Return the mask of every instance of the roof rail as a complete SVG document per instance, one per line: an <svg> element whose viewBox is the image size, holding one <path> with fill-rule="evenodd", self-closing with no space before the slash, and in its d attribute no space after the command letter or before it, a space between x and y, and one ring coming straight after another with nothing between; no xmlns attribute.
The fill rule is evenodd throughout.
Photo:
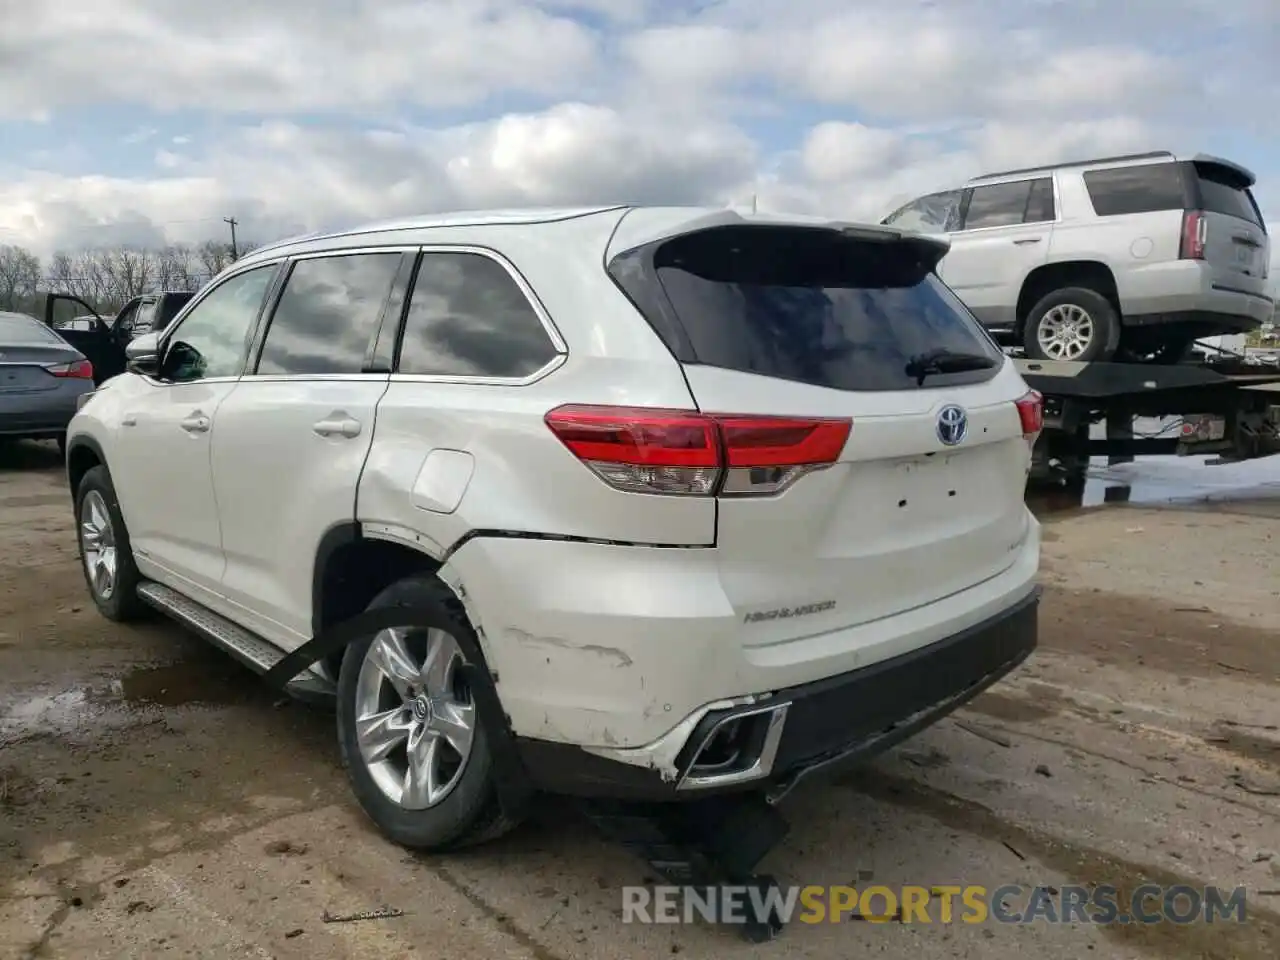
<svg viewBox="0 0 1280 960"><path fill-rule="evenodd" d="M560 222L625 209L629 204L618 203L606 206L551 208L515 208L511 210L488 211L484 210L449 212L368 223L332 231L324 231L289 237L258 247L246 254L242 259L278 249L308 242L341 239L379 233L390 233L447 227L471 226L488 222L497 224L508 222L503 220L487 221L483 218L496 214L517 215L510 223L545 223ZM517 217L539 215L527 220Z"/></svg>
<svg viewBox="0 0 1280 960"><path fill-rule="evenodd" d="M1171 151L1164 150L1114 156L1093 159L1054 163L985 174L972 178L974 180L984 180L1020 174L1052 170L1069 167L1087 166L1097 164L1156 159L1174 159L1175 155Z"/></svg>

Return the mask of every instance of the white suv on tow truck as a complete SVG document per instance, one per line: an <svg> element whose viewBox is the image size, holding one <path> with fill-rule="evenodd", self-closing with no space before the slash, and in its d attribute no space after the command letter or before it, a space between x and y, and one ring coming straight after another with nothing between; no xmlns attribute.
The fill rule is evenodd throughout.
<svg viewBox="0 0 1280 960"><path fill-rule="evenodd" d="M1021 664L1036 645L1040 527L1022 502L1032 443L1042 424L1040 399L934 271L947 242L889 228L701 209L620 207L425 217L262 247L218 276L163 330L130 343L130 369L93 392L69 427L67 461L88 588L104 616L123 621L155 607L303 697L336 702L340 746L356 797L384 834L407 846L444 850L497 835L520 815L515 798L536 790L600 797L677 801L723 791L783 792L804 774L882 750L935 720Z"/></svg>

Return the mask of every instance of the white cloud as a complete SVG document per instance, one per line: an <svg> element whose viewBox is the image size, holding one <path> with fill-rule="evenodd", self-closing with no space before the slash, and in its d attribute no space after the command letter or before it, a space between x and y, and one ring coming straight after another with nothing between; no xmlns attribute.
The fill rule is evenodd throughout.
<svg viewBox="0 0 1280 960"><path fill-rule="evenodd" d="M272 112L378 108L395 101L435 106L466 105L503 91L551 95L567 92L596 66L596 36L570 17L515 0L280 0L267 4L235 0L209 5L187 0L65 0L23 10L23 30L6 30L0 37L0 116L15 118L77 104L127 103L168 110L184 107Z"/></svg>
<svg viewBox="0 0 1280 960"><path fill-rule="evenodd" d="M1280 223L1280 149L1238 156L1213 138L1222 129L1263 144L1280 86L1273 43L1280 7L1269 0L1131 0L1121 5L1094 0L484 0L222 0L61 0L23 8L22 30L0 34L0 120L38 117L55 125L68 109L110 107L120 129L53 150L14 152L0 170L0 242L22 242L43 253L62 246L224 236L223 216L237 216L242 236L263 241L294 230L447 207L604 201L735 202L870 218L894 201L953 184L981 170L1163 146L1223 152L1259 170L1264 211ZM122 162L104 162L119 146L147 147L151 168L126 177Z"/></svg>
<svg viewBox="0 0 1280 960"><path fill-rule="evenodd" d="M802 161L805 174L813 181L820 183L844 182L869 175L876 176L897 164L903 157L906 145L902 134L897 131L873 128L857 123L830 121L819 124L811 129L802 148Z"/></svg>
<svg viewBox="0 0 1280 960"><path fill-rule="evenodd" d="M43 253L65 246L118 242L137 235L137 223L146 219L174 239L194 239L220 232L219 219L234 212L244 225L242 235L262 242L293 231L450 207L545 205L616 201L689 203L728 200L730 189L752 179L756 167L755 144L733 126L709 124L676 131L600 106L566 102L541 113L505 116L495 121L442 130L382 129L354 135L344 130L306 128L283 120L243 128L200 157L160 150L155 160L170 176L145 179L27 175L24 180L0 179L0 242L7 239L5 228ZM113 227L127 220L127 232Z"/></svg>

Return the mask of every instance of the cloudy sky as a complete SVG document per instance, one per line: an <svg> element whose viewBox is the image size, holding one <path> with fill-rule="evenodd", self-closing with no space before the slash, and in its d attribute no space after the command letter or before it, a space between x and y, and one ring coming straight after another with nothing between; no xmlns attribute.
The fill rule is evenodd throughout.
<svg viewBox="0 0 1280 960"><path fill-rule="evenodd" d="M1280 3L1270 0L252 0L0 0L3 23L21 25L0 34L0 243L22 243L41 253L75 246L227 237L223 216L238 217L240 237L263 242L299 231L401 214L451 208L614 201L749 203L754 193L762 208L875 218L891 203L987 169L1138 149L1205 150L1235 159L1259 173L1258 197L1270 221L1280 223Z"/></svg>

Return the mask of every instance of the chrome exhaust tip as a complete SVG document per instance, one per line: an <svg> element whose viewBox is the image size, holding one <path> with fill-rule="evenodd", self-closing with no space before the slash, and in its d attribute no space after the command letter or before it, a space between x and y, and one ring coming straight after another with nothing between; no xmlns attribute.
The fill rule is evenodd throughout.
<svg viewBox="0 0 1280 960"><path fill-rule="evenodd" d="M718 717L708 717L696 728L685 748L687 758L682 765L683 774L676 787L678 791L705 790L762 780L771 776L790 705L790 701L729 711Z"/></svg>

